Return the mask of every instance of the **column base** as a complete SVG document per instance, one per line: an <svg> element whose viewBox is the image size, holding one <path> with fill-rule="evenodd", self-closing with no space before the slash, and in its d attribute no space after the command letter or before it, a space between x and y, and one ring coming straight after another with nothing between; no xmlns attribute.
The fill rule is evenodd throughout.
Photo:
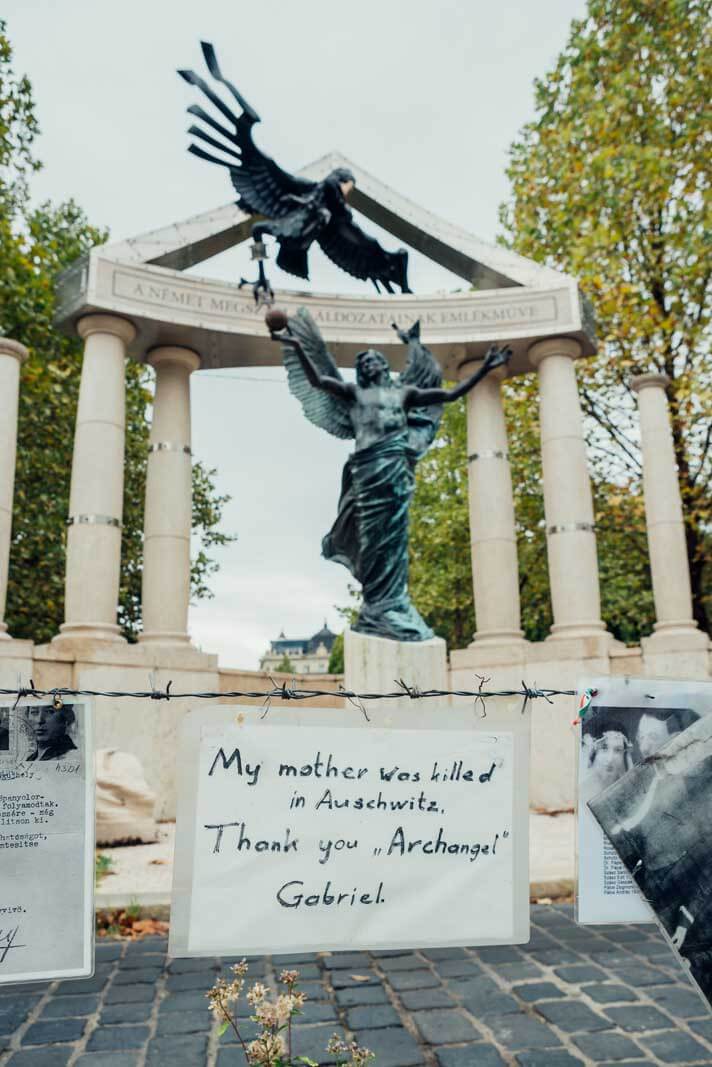
<svg viewBox="0 0 712 1067"><path fill-rule="evenodd" d="M550 632L546 639L547 641L564 639L597 637L598 638L607 633L605 623L601 621L596 622L586 621L563 624L556 624L552 625Z"/></svg>
<svg viewBox="0 0 712 1067"><path fill-rule="evenodd" d="M641 646L651 651L669 651L693 649L704 649L710 646L710 638L699 629L693 620L684 620L656 623L653 628L654 632L649 636L641 639Z"/></svg>
<svg viewBox="0 0 712 1067"><path fill-rule="evenodd" d="M192 647L191 639L189 634L184 632L152 631L147 631L140 634L138 638L139 644L162 645L179 645Z"/></svg>
<svg viewBox="0 0 712 1067"><path fill-rule="evenodd" d="M52 645L61 645L79 640L84 641L88 640L126 644L126 640L123 636L118 625L97 623L66 623L61 625L59 633L52 638Z"/></svg>
<svg viewBox="0 0 712 1067"><path fill-rule="evenodd" d="M32 663L34 652L34 645L31 640L21 639L15 639L6 633L0 633L0 659L8 660L19 659L25 659Z"/></svg>
<svg viewBox="0 0 712 1067"><path fill-rule="evenodd" d="M473 639L469 646L471 648L486 645L516 645L524 643L524 636L522 630L488 630L475 632Z"/></svg>

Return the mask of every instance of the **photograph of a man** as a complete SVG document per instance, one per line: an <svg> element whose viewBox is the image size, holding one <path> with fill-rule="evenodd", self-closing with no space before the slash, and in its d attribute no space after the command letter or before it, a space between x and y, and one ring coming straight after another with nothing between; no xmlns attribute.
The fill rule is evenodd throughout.
<svg viewBox="0 0 712 1067"><path fill-rule="evenodd" d="M9 752L10 744L9 721L9 709L6 707L0 707L0 754Z"/></svg>
<svg viewBox="0 0 712 1067"><path fill-rule="evenodd" d="M643 710L640 715L636 732L636 751L634 755L634 763L641 763L660 750L670 739L675 734L679 732L698 718L696 714L688 710L662 709L661 711Z"/></svg>
<svg viewBox="0 0 712 1067"><path fill-rule="evenodd" d="M26 761L53 761L62 760L77 752L77 747L69 733L75 722L75 714L72 706L63 706L56 710L53 705L31 705L24 709L29 738L29 749L25 757Z"/></svg>

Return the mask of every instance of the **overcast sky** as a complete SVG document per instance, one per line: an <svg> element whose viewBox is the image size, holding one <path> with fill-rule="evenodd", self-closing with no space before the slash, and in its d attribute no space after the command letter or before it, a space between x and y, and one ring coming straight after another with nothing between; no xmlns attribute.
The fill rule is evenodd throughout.
<svg viewBox="0 0 712 1067"><path fill-rule="evenodd" d="M566 39L570 20L585 13L584 0L438 0L362 0L352 5L316 0L120 0L5 0L3 12L15 50L15 70L30 75L42 132L36 149L45 166L34 182L35 199L75 197L95 224L109 226L113 240L133 236L232 200L227 174L187 154L185 107L197 97L175 74L176 67L203 68L199 40L214 42L223 69L263 117L255 139L287 169L296 169L335 149L422 206L490 242L498 233L497 211L508 192L505 171L508 147L533 112L533 79L549 70ZM333 605L347 603L347 571L320 558L320 541L335 516L342 465L350 448L309 424L288 392L281 370L198 372L192 378L193 446L196 457L217 471L217 488L233 497L224 514L224 529L238 533L238 541L219 554L221 570L212 583L216 598L191 608L190 628L196 642L228 666L251 668L282 628L290 636L311 635L326 619L335 630L342 627ZM457 287L463 282L417 256L412 256L411 283L418 293ZM311 279L315 290L368 292L313 253ZM244 250L225 254L197 268L197 273L233 280L250 269ZM272 281L282 287L302 287L272 267Z"/></svg>

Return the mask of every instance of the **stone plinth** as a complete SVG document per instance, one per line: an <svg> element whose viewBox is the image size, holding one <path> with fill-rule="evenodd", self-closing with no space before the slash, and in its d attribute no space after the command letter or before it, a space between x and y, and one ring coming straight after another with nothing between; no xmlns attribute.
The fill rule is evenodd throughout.
<svg viewBox="0 0 712 1067"><path fill-rule="evenodd" d="M31 677L34 681L33 666L34 645L31 641L12 639L0 632L2 639L0 643L0 688L12 688L18 686L18 677L24 685L28 685ZM14 703L14 698L0 697L0 703Z"/></svg>
<svg viewBox="0 0 712 1067"><path fill-rule="evenodd" d="M344 682L346 689L361 693L395 692L398 688L397 680L403 680L408 686L423 689L449 689L446 644L444 640L436 637L423 642L400 642L363 634L347 629L344 636L345 677ZM405 698L371 703L382 708L404 709L411 706L415 715L418 710L434 710L446 708L449 702L446 698L416 700ZM370 704L366 701L365 705L367 712Z"/></svg>

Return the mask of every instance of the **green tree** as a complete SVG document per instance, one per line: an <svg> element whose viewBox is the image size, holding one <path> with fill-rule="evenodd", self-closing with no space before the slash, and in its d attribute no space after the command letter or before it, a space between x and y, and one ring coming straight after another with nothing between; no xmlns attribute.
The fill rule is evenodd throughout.
<svg viewBox="0 0 712 1067"><path fill-rule="evenodd" d="M329 674L344 674L344 636L343 632L336 636L330 654L328 669Z"/></svg>
<svg viewBox="0 0 712 1067"><path fill-rule="evenodd" d="M275 669L276 672L294 674L294 667L291 660L285 652L281 660L277 665Z"/></svg>
<svg viewBox="0 0 712 1067"><path fill-rule="evenodd" d="M572 23L568 42L553 71L536 83L535 116L512 147L510 157L511 201L501 210L506 243L524 255L575 275L596 309L600 347L598 356L577 364L587 434L597 527L603 617L616 637L632 643L651 630L654 616L647 552L635 399L629 385L631 374L654 370L668 374L673 436L684 506L695 615L701 627L709 629L712 544L709 516L712 463L712 376L709 358L710 131L708 101L711 71L710 0L590 0L587 18ZM445 415L439 439L419 468L412 515L411 582L415 601L431 625L454 647L463 647L474 625L466 490L466 443L464 407L455 404ZM513 478L524 632L530 640L542 639L551 624L542 497L536 379L532 374L503 386Z"/></svg>
<svg viewBox="0 0 712 1067"><path fill-rule="evenodd" d="M464 400L446 406L438 435L432 447L418 465L416 487L411 508L409 552L410 590L414 602L426 620L438 635L445 637L450 648L463 648L471 641L475 625L470 560L466 433Z"/></svg>
<svg viewBox="0 0 712 1067"><path fill-rule="evenodd" d="M81 367L81 346L77 339L60 334L53 326L55 273L107 238L107 233L92 226L75 202L30 207L30 175L40 167L31 150L38 129L30 82L13 74L11 49L4 22L0 21L0 334L22 341L31 351L22 373L11 560L6 618L12 635L48 641L63 621L65 540L63 532L67 515L75 417ZM142 552L143 501L151 399L148 370L129 361L126 371L126 402L127 412L126 467L119 621L129 639L135 639L141 624L140 583ZM216 493L212 481L213 472L196 463L193 472L193 525L202 546L192 565L191 588L194 599L210 595L206 582L216 566L207 552L233 538L218 531L221 512L227 498Z"/></svg>
<svg viewBox="0 0 712 1067"><path fill-rule="evenodd" d="M710 627L710 475L712 471L712 374L709 361L711 192L709 94L712 69L711 0L589 0L587 17L573 22L566 46L554 67L535 87L535 115L511 149L509 170L513 198L501 211L508 243L520 253L575 275L595 307L600 343L599 356L579 363L580 390L587 420L604 580L623 579L615 597L643 595L644 530L636 406L629 384L632 374L654 370L668 375L673 440L681 488L696 621L704 630ZM627 549L636 557L633 587L625 591ZM608 559L605 543L612 537L620 558Z"/></svg>

